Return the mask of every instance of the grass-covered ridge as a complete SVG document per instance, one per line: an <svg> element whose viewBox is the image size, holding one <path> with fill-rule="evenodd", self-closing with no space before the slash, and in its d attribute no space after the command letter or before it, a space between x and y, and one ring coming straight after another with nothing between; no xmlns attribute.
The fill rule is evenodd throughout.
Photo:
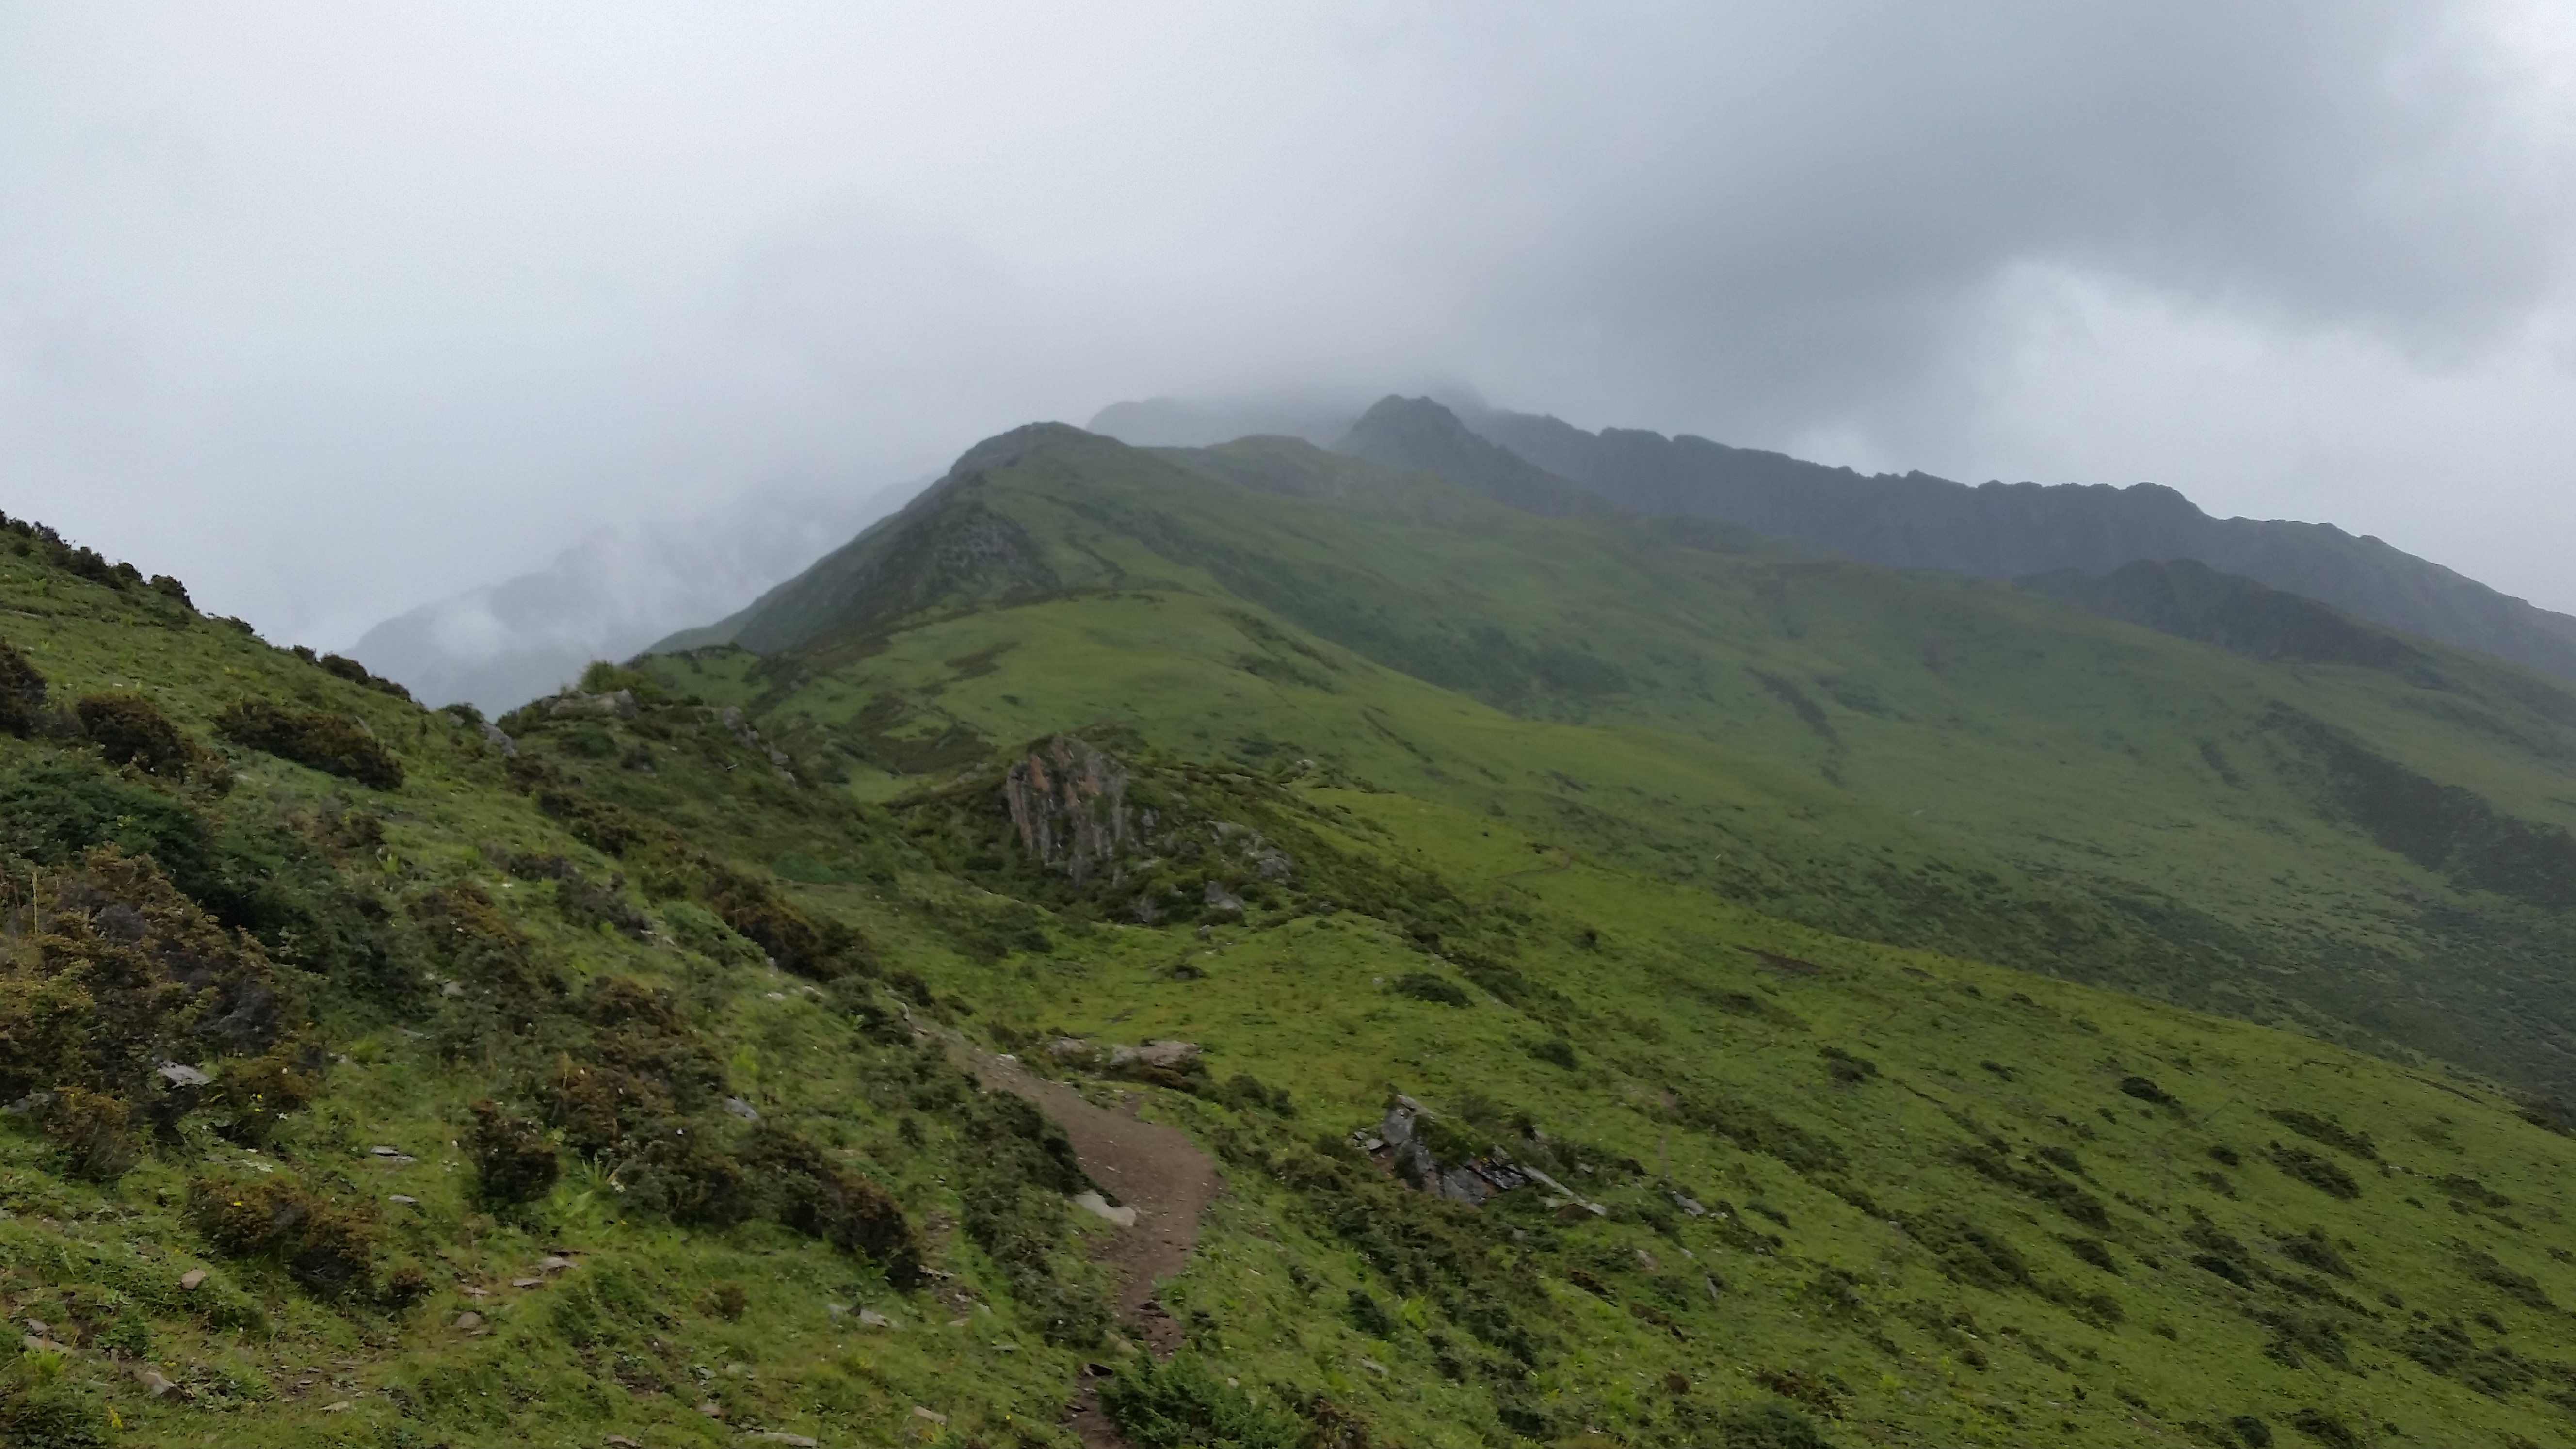
<svg viewBox="0 0 2576 1449"><path fill-rule="evenodd" d="M1204 450L1137 450L1061 428L1032 428L979 446L937 490L734 622L760 656L678 655L656 668L745 707L863 795L970 762L995 743L1106 719L1179 749L1255 764L1301 757L1579 842L1634 868L1845 934L1965 954L2479 1064L2551 1095L2575 1085L2554 1024L2576 1005L2563 963L2576 943L2563 881L2576 875L2576 695L2514 666L2349 625L2390 652L2349 661L2260 658L2102 618L2025 588L1831 561L1708 520L1530 516L1444 482L1265 438ZM1011 543L960 550L956 517Z"/></svg>
<svg viewBox="0 0 2576 1449"><path fill-rule="evenodd" d="M15 1104L0 1139L0 1299L29 1338L0 1381L0 1433L10 1444L743 1444L1074 1444L1077 1397L1135 1445L2564 1442L2576 1377L2562 1191L2576 1144L2521 1119L2514 1096L2471 1075L1971 961L1832 933L1726 900L1652 850L1694 812L1773 821L1743 840L1866 839L1928 869L1954 837L1856 802L1812 774L1639 727L1525 719L1422 683L1241 601L1163 581L904 622L834 665L720 652L615 671L495 722L426 709L187 610L177 593L73 572L41 535L0 536L0 685L24 706L0 736L0 1025ZM1214 1155L1226 1184L1151 1314L1120 1318L1117 1277L1126 1191L1020 1098L974 1085L1003 1055ZM828 696L887 773L834 754L813 703ZM1200 712L1123 710L1148 683Z"/></svg>

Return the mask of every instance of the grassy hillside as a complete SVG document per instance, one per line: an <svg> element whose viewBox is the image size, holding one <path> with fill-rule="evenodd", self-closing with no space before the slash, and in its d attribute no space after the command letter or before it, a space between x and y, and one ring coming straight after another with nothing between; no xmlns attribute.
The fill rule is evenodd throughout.
<svg viewBox="0 0 2576 1449"><path fill-rule="evenodd" d="M1113 719L1172 749L1259 765L1301 757L1573 842L1636 870L1847 935L1963 954L2476 1064L2552 1094L2576 1084L2563 1025L2576 1005L2565 964L2576 952L2576 695L2514 667L2327 616L2384 649L2258 657L2109 620L2008 585L1823 560L1716 523L1619 515L1537 518L1450 485L1275 439L1157 454L1054 428L983 444L941 488L742 618L761 655L674 657L664 676L750 709L864 797L1044 731Z"/></svg>
<svg viewBox="0 0 2576 1449"><path fill-rule="evenodd" d="M23 525L0 536L1 1067L0 1296L26 1336L0 1379L0 1442L15 1445L1418 1445L2566 1443L2576 1409L2576 1277L2560 1198L2576 1150L2489 1082L2083 986L1821 931L1731 902L1653 850L1702 816L1730 840L1877 848L1927 871L1959 837L1826 784L1807 761L1766 764L1666 729L1522 719L1302 632L1167 561L1146 581L924 620L789 660L722 650L590 679L497 723L416 707L344 660L298 658ZM1214 1168L1224 1188L1200 1217L1173 1218L1174 1182ZM1620 850L1607 799L1647 824ZM1193 710L1122 710L1150 686ZM830 763L833 738L896 770ZM1795 893L1779 857L1740 868ZM1063 715L1130 721L1061 736Z"/></svg>

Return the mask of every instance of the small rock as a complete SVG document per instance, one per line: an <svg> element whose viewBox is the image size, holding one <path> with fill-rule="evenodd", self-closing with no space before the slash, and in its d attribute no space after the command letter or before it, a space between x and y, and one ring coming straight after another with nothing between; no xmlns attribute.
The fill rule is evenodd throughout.
<svg viewBox="0 0 2576 1449"><path fill-rule="evenodd" d="M913 1416L934 1424L945 1425L948 1421L948 1417L944 1414L922 1406L915 1406L912 1410Z"/></svg>
<svg viewBox="0 0 2576 1449"><path fill-rule="evenodd" d="M135 1376L151 1396L157 1398L166 1396L179 1391L179 1386L156 1369L147 1366L136 1369Z"/></svg>
<svg viewBox="0 0 2576 1449"><path fill-rule="evenodd" d="M489 1296L489 1291L478 1286L469 1286L460 1287L459 1291L470 1298L479 1299Z"/></svg>
<svg viewBox="0 0 2576 1449"><path fill-rule="evenodd" d="M157 1073L175 1087L192 1087L208 1085L213 1080L209 1075L194 1067L174 1062L166 1062L159 1065Z"/></svg>
<svg viewBox="0 0 2576 1449"><path fill-rule="evenodd" d="M872 1308L862 1308L857 1315L861 1324L868 1327L899 1330L901 1326L898 1322Z"/></svg>
<svg viewBox="0 0 2576 1449"><path fill-rule="evenodd" d="M1123 1228L1133 1228L1137 1214L1135 1207L1124 1205L1112 1206L1095 1190L1086 1190L1073 1198L1074 1203L1097 1216Z"/></svg>
<svg viewBox="0 0 2576 1449"><path fill-rule="evenodd" d="M526 1278L518 1278L511 1280L511 1286L523 1289L541 1286L543 1281L541 1278L530 1277Z"/></svg>
<svg viewBox="0 0 2576 1449"><path fill-rule="evenodd" d="M322 1412L328 1413L345 1411L353 1407L352 1401L342 1400L324 1406Z"/></svg>
<svg viewBox="0 0 2576 1449"><path fill-rule="evenodd" d="M483 1317L475 1311L466 1311L458 1314L453 1321L456 1328L468 1331L481 1327L484 1321Z"/></svg>
<svg viewBox="0 0 2576 1449"><path fill-rule="evenodd" d="M727 1097L723 1103L723 1107L729 1114L747 1122L758 1121L761 1114L742 1097Z"/></svg>
<svg viewBox="0 0 2576 1449"><path fill-rule="evenodd" d="M407 1164L417 1161L416 1157L390 1146L378 1145L370 1148L370 1154L376 1159L396 1164Z"/></svg>
<svg viewBox="0 0 2576 1449"><path fill-rule="evenodd" d="M1111 1066L1123 1066L1137 1063L1158 1068L1183 1069L1201 1058L1202 1049L1198 1044L1180 1040L1154 1040L1135 1047L1120 1047L1111 1055Z"/></svg>
<svg viewBox="0 0 2576 1449"><path fill-rule="evenodd" d="M764 999L776 1002L784 1002L787 998L783 992L772 991L764 993Z"/></svg>
<svg viewBox="0 0 2576 1449"><path fill-rule="evenodd" d="M183 1273L178 1280L183 1291L193 1291L203 1284L208 1276L208 1269L196 1268Z"/></svg>
<svg viewBox="0 0 2576 1449"><path fill-rule="evenodd" d="M541 1260L539 1265L542 1270L549 1273L562 1271L574 1265L569 1259L556 1255L549 1255Z"/></svg>
<svg viewBox="0 0 2576 1449"><path fill-rule="evenodd" d="M622 1449L643 1449L641 1442L619 1434L610 1434L605 1436L603 1443Z"/></svg>
<svg viewBox="0 0 2576 1449"><path fill-rule="evenodd" d="M391 1194L387 1200L395 1203L405 1205L417 1205L419 1200L415 1197L402 1194Z"/></svg>
<svg viewBox="0 0 2576 1449"><path fill-rule="evenodd" d="M1658 1262L1648 1250L1641 1248L1636 1250L1635 1255L1639 1262L1640 1266L1649 1271L1655 1271L1660 1267Z"/></svg>
<svg viewBox="0 0 2576 1449"><path fill-rule="evenodd" d="M716 1401L710 1399L701 1402L697 1407L697 1412L712 1419L721 1420L724 1416L724 1410L721 1404Z"/></svg>
<svg viewBox="0 0 2576 1449"><path fill-rule="evenodd" d="M1675 1192L1670 1195L1675 1205L1688 1216L1696 1218L1706 1216L1708 1210L1695 1199L1685 1193Z"/></svg>
<svg viewBox="0 0 2576 1449"><path fill-rule="evenodd" d="M1364 1368L1376 1374L1383 1376L1390 1372L1386 1366L1371 1358L1362 1355L1357 1361Z"/></svg>
<svg viewBox="0 0 2576 1449"><path fill-rule="evenodd" d="M793 1449L817 1449L818 1440L812 1437L783 1431L769 1430L749 1433L749 1437L759 1440L793 1446Z"/></svg>

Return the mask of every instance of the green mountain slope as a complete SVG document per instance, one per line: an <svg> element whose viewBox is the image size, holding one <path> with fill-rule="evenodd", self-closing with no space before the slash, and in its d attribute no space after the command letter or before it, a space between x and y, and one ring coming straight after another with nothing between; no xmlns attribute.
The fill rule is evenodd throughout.
<svg viewBox="0 0 2576 1449"><path fill-rule="evenodd" d="M1821 931L1731 902L1654 846L1702 830L1748 854L1740 879L1822 906L1789 845L1928 871L1965 837L1825 783L1812 757L1737 752L1666 727L1525 717L1387 668L1100 524L1165 488L1168 528L1240 527L1236 577L1337 559L1360 577L1366 538L1434 527L1495 550L1523 523L1438 483L1344 472L1260 443L1218 461L1276 482L1266 494L1058 433L1033 434L950 486L1033 552L861 552L855 596L902 609L768 657L724 647L618 670L496 722L418 708L346 661L295 656L24 524L0 532L0 1075L0 1296L25 1338L0 1377L0 1440L12 1445L1515 1445L2566 1443L2576 1425L2576 1275L2561 1201L2576 1145L2490 1081L2076 984ZM1562 714L1609 706L1536 643L1389 619L1387 629ZM2008 616L2113 627L2025 594L1989 590ZM1717 533L1701 552L1783 571L1810 568ZM1995 666L1962 630L1939 680ZM2188 647L2142 630L2116 636L2151 660ZM2001 865L1989 891L2058 889Z"/></svg>
<svg viewBox="0 0 2576 1449"><path fill-rule="evenodd" d="M2554 1093L2576 1082L2566 1045L2576 881L2576 700L2554 682L2483 657L2402 640L2276 594L2312 634L2332 620L2341 648L2253 658L2063 608L2034 590L1818 558L1717 523L1620 515L1538 519L1450 484L1270 438L1196 451L1143 452L1061 428L986 443L922 501L743 617L768 655L674 664L822 757L844 761L862 793L975 759L988 743L1112 719L1170 747L1257 763L1302 757L1571 840L1635 869L1843 934L1969 955L2469 1062ZM1008 543L971 555L950 542L967 528Z"/></svg>
<svg viewBox="0 0 2576 1449"><path fill-rule="evenodd" d="M1477 433L1534 465L1638 512L1722 517L1776 536L1804 539L1869 562L2005 577L2069 570L2099 574L2142 560L2189 559L2339 608L2365 620L2511 660L2565 680L2576 679L2576 617L2543 609L2368 536L2354 537L2329 524L2211 517L2171 488L1989 483L1974 487L1918 472L1868 476L1765 451L1629 429L1582 430L1548 416L1492 411L1471 418ZM1379 405L1417 414L1407 427L1418 436L1466 426L1428 399L1389 399Z"/></svg>

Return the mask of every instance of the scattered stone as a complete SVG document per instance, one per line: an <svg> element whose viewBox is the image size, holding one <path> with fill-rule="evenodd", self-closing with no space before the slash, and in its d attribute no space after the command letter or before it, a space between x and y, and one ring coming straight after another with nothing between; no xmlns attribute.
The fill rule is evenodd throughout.
<svg viewBox="0 0 2576 1449"><path fill-rule="evenodd" d="M1381 1376L1387 1375L1390 1371L1386 1366L1371 1358L1362 1355L1357 1361L1365 1369Z"/></svg>
<svg viewBox="0 0 2576 1449"><path fill-rule="evenodd" d="M481 734L485 741L506 757L514 758L519 754L514 740L488 720L480 724Z"/></svg>
<svg viewBox="0 0 2576 1449"><path fill-rule="evenodd" d="M138 1365L134 1371L136 1378L152 1397L159 1398L178 1392L185 1397L178 1384L168 1378L157 1369L147 1365Z"/></svg>
<svg viewBox="0 0 2576 1449"><path fill-rule="evenodd" d="M204 1283L209 1275L206 1268L193 1268L182 1274L178 1281L182 1290L192 1292Z"/></svg>
<svg viewBox="0 0 2576 1449"><path fill-rule="evenodd" d="M791 1446L795 1449L817 1449L818 1441L815 1437L774 1430L760 1431L747 1431L747 1436L758 1440Z"/></svg>
<svg viewBox="0 0 2576 1449"><path fill-rule="evenodd" d="M485 1319L478 1313L470 1310L459 1313L453 1321L454 1326L461 1330L471 1331L482 1326Z"/></svg>
<svg viewBox="0 0 2576 1449"><path fill-rule="evenodd" d="M391 1194L387 1200L395 1203L408 1206L417 1205L419 1200L415 1197L402 1194Z"/></svg>
<svg viewBox="0 0 2576 1449"><path fill-rule="evenodd" d="M618 1449L643 1449L641 1442L619 1434L610 1434L605 1436L603 1442Z"/></svg>
<svg viewBox="0 0 2576 1449"><path fill-rule="evenodd" d="M697 1407L697 1412L712 1419L721 1420L724 1416L724 1410L721 1404L714 1400L710 1399L701 1402Z"/></svg>
<svg viewBox="0 0 2576 1449"><path fill-rule="evenodd" d="M760 1113L742 1097L727 1097L723 1103L724 1110L741 1120L749 1122L759 1121ZM784 1000L783 996L777 993L770 993L774 998Z"/></svg>
<svg viewBox="0 0 2576 1449"><path fill-rule="evenodd" d="M324 1406L322 1412L331 1413L345 1411L353 1407L352 1401L342 1400Z"/></svg>
<svg viewBox="0 0 2576 1449"><path fill-rule="evenodd" d="M511 1280L511 1286L523 1289L542 1286L543 1279L534 1277L516 1278Z"/></svg>
<svg viewBox="0 0 2576 1449"><path fill-rule="evenodd" d="M948 1417L944 1414L922 1406L915 1406L912 1410L913 1416L934 1424L945 1425L948 1421Z"/></svg>
<svg viewBox="0 0 2576 1449"><path fill-rule="evenodd" d="M489 1291L481 1287L468 1285L461 1287L459 1291L470 1298L479 1299L489 1296Z"/></svg>
<svg viewBox="0 0 2576 1449"><path fill-rule="evenodd" d="M1675 1205L1688 1216L1696 1218L1707 1216L1707 1210L1701 1203L1685 1193L1673 1192L1670 1196Z"/></svg>
<svg viewBox="0 0 2576 1449"><path fill-rule="evenodd" d="M370 1155L378 1159L397 1164L407 1164L417 1161L416 1157L406 1153L395 1147L384 1145L377 1145L370 1148Z"/></svg>
<svg viewBox="0 0 2576 1449"><path fill-rule="evenodd" d="M559 1255L549 1255L541 1260L539 1266L543 1271L551 1273L565 1270L574 1265L570 1259Z"/></svg>
<svg viewBox="0 0 2576 1449"><path fill-rule="evenodd" d="M899 1322L871 1308L862 1308L858 1314L859 1322L866 1327L900 1330L901 1326Z"/></svg>
<svg viewBox="0 0 2576 1449"><path fill-rule="evenodd" d="M1126 1205L1112 1206L1095 1190L1086 1190L1073 1198L1074 1203L1097 1216L1122 1228L1133 1228L1137 1215L1135 1208Z"/></svg>
<svg viewBox="0 0 2576 1449"><path fill-rule="evenodd" d="M1154 1040L1135 1047L1118 1047L1110 1055L1110 1066L1117 1067L1139 1065L1174 1070L1183 1070L1199 1061L1203 1053L1199 1044L1180 1040Z"/></svg>
<svg viewBox="0 0 2576 1449"><path fill-rule="evenodd" d="M195 1087L209 1085L213 1079L209 1075L194 1067L174 1062L164 1062L157 1069L158 1075L176 1087Z"/></svg>

